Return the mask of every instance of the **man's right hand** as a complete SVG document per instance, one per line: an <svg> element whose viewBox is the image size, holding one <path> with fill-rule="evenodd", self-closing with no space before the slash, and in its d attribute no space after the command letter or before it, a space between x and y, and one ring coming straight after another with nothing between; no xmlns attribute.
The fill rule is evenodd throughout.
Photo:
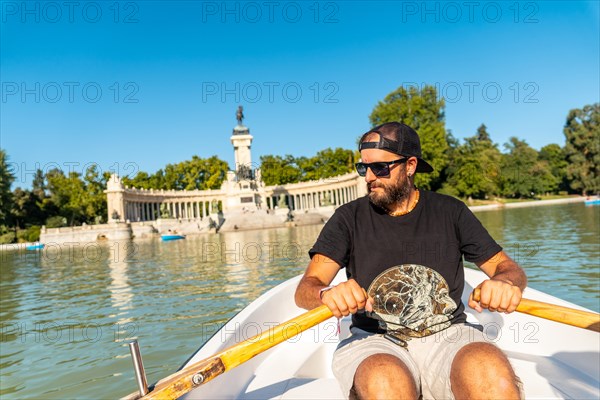
<svg viewBox="0 0 600 400"><path fill-rule="evenodd" d="M359 286L359 284L353 279L351 279L321 293L321 301L331 310L335 317L340 318L347 315L356 313L359 310L373 311L373 306L374 302L373 298L369 297L365 289Z"/></svg>

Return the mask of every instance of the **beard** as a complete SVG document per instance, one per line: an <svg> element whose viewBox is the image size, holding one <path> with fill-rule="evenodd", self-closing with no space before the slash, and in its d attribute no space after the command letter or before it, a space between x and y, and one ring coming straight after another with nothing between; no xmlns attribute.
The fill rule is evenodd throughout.
<svg viewBox="0 0 600 400"><path fill-rule="evenodd" d="M371 203L378 207L388 211L392 209L395 203L399 203L408 198L410 193L411 185L410 181L404 173L400 173L398 179L395 183L385 184L377 180L367 185L368 195ZM383 188L383 192L376 192L372 190L377 187Z"/></svg>

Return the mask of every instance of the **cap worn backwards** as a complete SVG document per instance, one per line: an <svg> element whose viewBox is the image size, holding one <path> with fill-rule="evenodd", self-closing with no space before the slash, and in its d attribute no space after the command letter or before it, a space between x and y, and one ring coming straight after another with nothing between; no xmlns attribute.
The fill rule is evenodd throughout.
<svg viewBox="0 0 600 400"><path fill-rule="evenodd" d="M372 148L384 150L407 157L416 157L418 161L416 172L433 172L433 167L422 159L420 140L416 131L407 125L399 122L389 122L377 126L365 133L361 138L359 144L359 151ZM366 137L371 133L377 133L379 136L379 142L365 142Z"/></svg>

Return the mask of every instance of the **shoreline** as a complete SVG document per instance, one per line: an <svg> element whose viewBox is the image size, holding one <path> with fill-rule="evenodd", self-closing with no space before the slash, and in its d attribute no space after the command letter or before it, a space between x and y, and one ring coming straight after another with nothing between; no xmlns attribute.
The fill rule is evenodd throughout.
<svg viewBox="0 0 600 400"><path fill-rule="evenodd" d="M469 209L474 212L501 210L503 209L533 207L554 205L576 203L583 203L587 198L583 196L555 199L526 201L510 203L496 203L485 205L473 206L469 206ZM226 232L249 231L256 229L263 229L289 227L293 227L301 225L316 225L323 224L326 220L324 219L331 216L334 210L322 210L328 212L316 213L320 218L300 218L296 223L292 222L286 222L279 225L263 226L252 229L232 229L222 230L219 232ZM41 241L35 242L4 244L0 245L0 251L30 251L35 252L43 249L31 250L27 250L27 246L32 246L45 242ZM149 238L159 237L159 234L141 235L127 240L151 239ZM73 233L65 233L65 239L62 243L72 242ZM204 231L191 234L209 234L213 232ZM80 242L94 243L98 240L89 240ZM51 241L47 244L59 244L59 241ZM145 223L149 227L151 224Z"/></svg>
<svg viewBox="0 0 600 400"><path fill-rule="evenodd" d="M579 196L577 197L572 197L555 199L539 200L524 201L520 202L504 203L497 202L492 204L476 206L469 206L469 209L474 212L483 211L504 209L515 208L521 208L539 206L544 206L562 204L577 203L581 203L585 202L586 198L585 196Z"/></svg>

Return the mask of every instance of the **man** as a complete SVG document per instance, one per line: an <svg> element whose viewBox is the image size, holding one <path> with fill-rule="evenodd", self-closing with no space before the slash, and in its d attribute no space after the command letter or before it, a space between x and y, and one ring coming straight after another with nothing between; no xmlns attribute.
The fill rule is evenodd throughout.
<svg viewBox="0 0 600 400"><path fill-rule="evenodd" d="M521 385L506 357L496 346L486 341L481 331L467 324L461 297L464 286L463 258L477 264L490 278L480 283L480 301L475 301L472 293L468 305L480 312L484 309L507 313L513 312L519 304L526 282L525 274L519 266L507 256L463 203L450 197L414 188L414 177L416 172L430 172L434 169L421 158L419 135L407 125L392 122L378 126L361 136L359 147L362 161L356 164L358 174L365 177L369 194L339 208L325 226L310 253L311 261L296 291L296 304L309 310L325 303L338 318L352 314L351 337L341 342L334 356L333 369L344 394L351 398L408 399L424 398L447 399L515 399L523 396ZM403 340L394 340L371 315L377 300L367 294L367 290L377 276L392 267L409 263L433 277L445 288L448 304L445 315L435 315L447 321L443 331L430 335L431 330L407 330L417 337L401 336ZM334 287L328 287L340 268L346 268L347 281Z"/></svg>

